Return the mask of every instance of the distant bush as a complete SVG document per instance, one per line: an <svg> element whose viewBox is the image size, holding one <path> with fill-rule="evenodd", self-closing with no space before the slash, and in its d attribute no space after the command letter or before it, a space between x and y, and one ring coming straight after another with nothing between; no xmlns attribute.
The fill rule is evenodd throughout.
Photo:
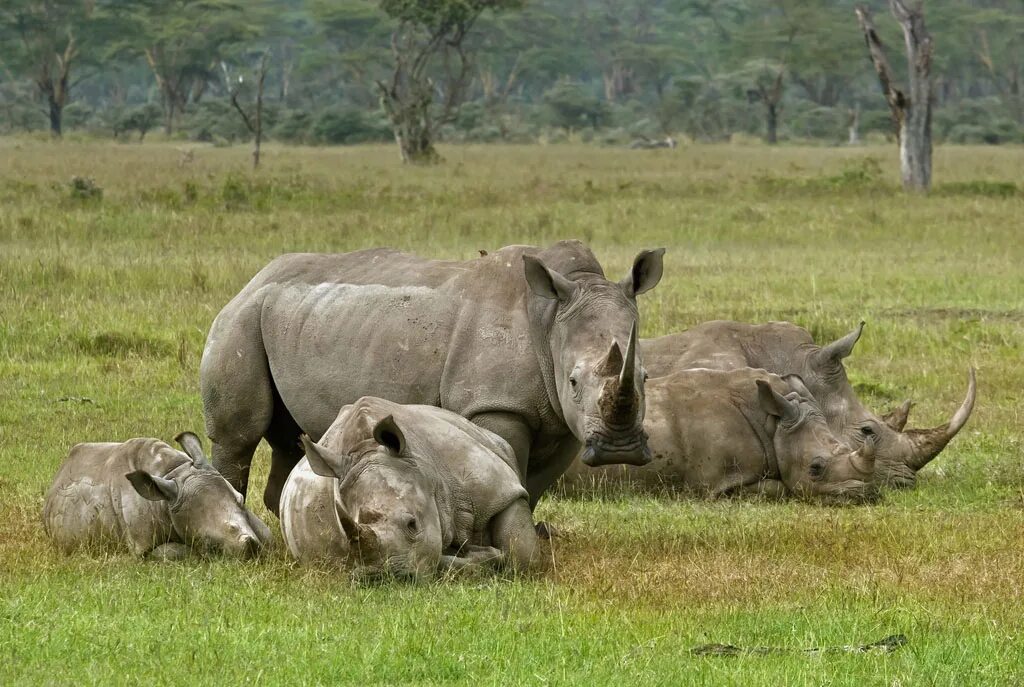
<svg viewBox="0 0 1024 687"><path fill-rule="evenodd" d="M565 129L575 129L587 127L598 128L606 124L610 114L608 105L596 95L581 84L567 81L559 83L544 93L543 101L547 109L547 124Z"/></svg>
<svg viewBox="0 0 1024 687"><path fill-rule="evenodd" d="M148 103L124 111L114 118L113 129L115 138L131 132L138 132L140 142L150 130L158 126L162 118L162 110L159 105L152 103Z"/></svg>
<svg viewBox="0 0 1024 687"><path fill-rule="evenodd" d="M375 115L358 108L340 108L323 111L316 119L312 128L313 142L332 145L386 141L392 137L392 130L382 115Z"/></svg>

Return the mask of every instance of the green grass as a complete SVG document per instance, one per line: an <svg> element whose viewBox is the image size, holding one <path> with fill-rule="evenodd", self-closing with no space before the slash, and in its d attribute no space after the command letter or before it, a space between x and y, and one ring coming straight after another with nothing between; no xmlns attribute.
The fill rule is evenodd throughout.
<svg viewBox="0 0 1024 687"><path fill-rule="evenodd" d="M159 683L556 684L1014 684L1024 681L1024 457L1021 440L1024 328L1024 154L1021 148L937 148L935 193L928 199L899 193L894 149L698 147L649 153L567 146L447 148L441 168L403 169L390 146L323 150L268 147L263 171L247 172L248 150L197 148L190 162L173 145L48 144L6 139L0 150L0 684ZM795 320L821 339L838 337L864 318L869 326L847 368L865 401L879 411L912 396L911 426L939 424L963 398L968 364L979 368L979 403L967 428L923 475L919 488L870 507L827 509L801 504L675 502L617 492L592 500L544 499L538 515L560 527L551 571L534 579L449 581L433 586L355 586L338 574L294 567L279 548L258 564L215 561L152 565L122 555L61 557L50 548L38 523L42 494L70 446L79 441L161 436L202 427L197 368L206 330L217 312L263 264L284 250L341 251L384 244L432 256L463 258L510 243L545 244L568 236L586 239L616 280L641 247L668 246L665 279L642 299L642 333L650 337L714 318ZM799 648L864 643L903 632L910 644L890 655L694 657L689 649L708 642ZM103 198L75 197L70 177L92 177ZM253 493L265 484L268 451L259 449Z"/></svg>

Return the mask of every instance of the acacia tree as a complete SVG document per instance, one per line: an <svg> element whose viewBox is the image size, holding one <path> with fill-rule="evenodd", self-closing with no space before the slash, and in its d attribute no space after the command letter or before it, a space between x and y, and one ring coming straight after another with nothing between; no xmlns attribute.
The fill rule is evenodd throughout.
<svg viewBox="0 0 1024 687"><path fill-rule="evenodd" d="M870 10L864 5L857 6L855 11L864 34L867 47L892 115L900 146L901 175L904 189L925 193L930 188L932 145L931 133L932 117L932 86L930 73L933 49L932 39L925 26L922 2L912 4L906 0L888 0L894 17L901 26L904 34L909 76L909 90L904 90L897 85L880 38L875 28Z"/></svg>
<svg viewBox="0 0 1024 687"><path fill-rule="evenodd" d="M83 44L87 42L89 27L95 8L94 0L5 0L0 7L0 45L10 69L31 77L39 93L46 102L51 134L58 139L62 136L63 110L68 103L73 86L72 71L82 58Z"/></svg>
<svg viewBox="0 0 1024 687"><path fill-rule="evenodd" d="M440 159L434 147L437 128L454 120L472 78L471 55L466 43L467 36L478 18L485 11L519 6L521 0L381 0L381 8L398 23L391 36L393 65L390 79L377 81L382 108L390 120L403 163L436 163ZM434 72L441 73L441 83L436 83L433 77Z"/></svg>

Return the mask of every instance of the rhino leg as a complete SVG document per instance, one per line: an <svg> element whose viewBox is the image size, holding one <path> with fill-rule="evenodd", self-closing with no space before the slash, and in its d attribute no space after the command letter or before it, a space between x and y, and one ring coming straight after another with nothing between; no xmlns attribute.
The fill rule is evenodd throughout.
<svg viewBox="0 0 1024 687"><path fill-rule="evenodd" d="M540 563L541 553L539 539L533 521L529 505L522 499L511 505L492 519L491 526L491 539L504 555L506 564L517 572L525 572L534 568Z"/></svg>
<svg viewBox="0 0 1024 687"><path fill-rule="evenodd" d="M186 545L179 543L166 543L156 547L146 555L146 559L161 562L167 562L181 560L187 558L190 553L190 549Z"/></svg>
<svg viewBox="0 0 1024 687"><path fill-rule="evenodd" d="M516 457L517 467L520 477L524 484L530 457L531 433L529 426L518 416L513 414L496 412L478 414L468 419L478 426L490 431L502 438L510 445Z"/></svg>
<svg viewBox="0 0 1024 687"><path fill-rule="evenodd" d="M535 507L540 498L562 475L571 465L580 450L581 446L574 436L568 435L559 441L550 448L538 453L526 474L525 487L529 493L531 510Z"/></svg>
<svg viewBox="0 0 1024 687"><path fill-rule="evenodd" d="M504 557L501 551L493 547L487 546L465 545L455 554L447 554L441 556L439 567L441 573L469 571L496 566L502 562Z"/></svg>
<svg viewBox="0 0 1024 687"><path fill-rule="evenodd" d="M280 498L289 474L302 458L304 454L300 441L301 430L275 392L274 412L271 424L266 434L266 438L272 449L271 467L263 499L267 509L280 518Z"/></svg>
<svg viewBox="0 0 1024 687"><path fill-rule="evenodd" d="M222 312L212 326L200 366L200 383L206 430L212 442L212 461L214 466L233 487L245 496L247 492L250 465L257 446L270 425L274 408L274 389L259 327L259 303L251 303L246 307L230 313Z"/></svg>

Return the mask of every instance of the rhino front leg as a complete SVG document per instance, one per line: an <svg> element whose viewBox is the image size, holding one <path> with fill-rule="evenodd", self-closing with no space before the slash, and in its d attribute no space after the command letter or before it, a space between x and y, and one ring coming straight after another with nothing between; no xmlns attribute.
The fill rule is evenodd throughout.
<svg viewBox="0 0 1024 687"><path fill-rule="evenodd" d="M182 560L186 558L190 555L190 549L186 545L179 543L167 543L156 547L145 556L149 560L160 562L166 562Z"/></svg>
<svg viewBox="0 0 1024 687"><path fill-rule="evenodd" d="M526 500L519 500L497 515L491 522L491 539L504 555L506 564L517 572L526 572L538 566L541 560L541 551L539 539L533 522L531 510Z"/></svg>
<svg viewBox="0 0 1024 687"><path fill-rule="evenodd" d="M502 552L496 548L488 546L464 545L456 554L442 555L439 566L440 573L470 571L499 565L504 557Z"/></svg>
<svg viewBox="0 0 1024 687"><path fill-rule="evenodd" d="M526 476L525 486L530 498L530 509L534 508L542 495L564 474L580 451L581 445L574 436L568 435L560 440L549 449L540 454L535 456L534 462Z"/></svg>

